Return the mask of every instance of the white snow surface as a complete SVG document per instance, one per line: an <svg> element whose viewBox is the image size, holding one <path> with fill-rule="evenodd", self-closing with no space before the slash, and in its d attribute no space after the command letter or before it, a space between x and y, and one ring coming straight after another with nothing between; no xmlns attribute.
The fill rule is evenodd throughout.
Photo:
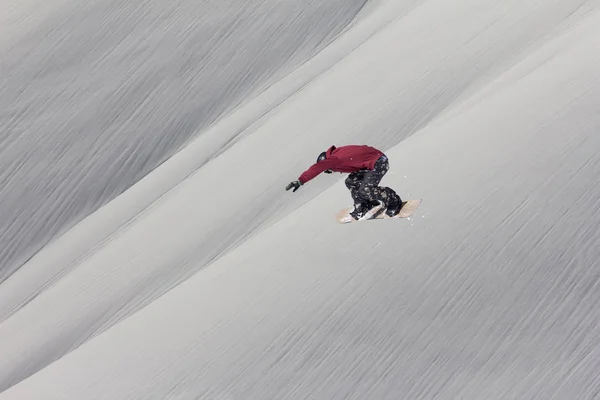
<svg viewBox="0 0 600 400"><path fill-rule="evenodd" d="M264 1L55 0L48 2L3 0L2 39L0 216L0 399L412 399L598 399L600 394L600 4L598 0L478 0ZM294 193L283 190L329 146L353 143L375 145L390 157L391 170L381 183L396 189L403 199L424 198L413 218L337 225L334 214L352 202L340 174L321 175Z"/></svg>

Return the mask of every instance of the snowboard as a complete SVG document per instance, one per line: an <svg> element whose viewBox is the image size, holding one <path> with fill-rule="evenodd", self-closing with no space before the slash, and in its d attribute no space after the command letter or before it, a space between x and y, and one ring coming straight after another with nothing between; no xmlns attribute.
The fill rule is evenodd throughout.
<svg viewBox="0 0 600 400"><path fill-rule="evenodd" d="M364 217L359 220L354 219L348 214L355 208L352 206L341 210L337 216L337 221L342 224L377 219L394 219L407 218L412 216L421 203L423 199L410 199L412 200L405 201L399 213L395 217L390 217L385 214L385 209L380 206L374 208L367 213Z"/></svg>

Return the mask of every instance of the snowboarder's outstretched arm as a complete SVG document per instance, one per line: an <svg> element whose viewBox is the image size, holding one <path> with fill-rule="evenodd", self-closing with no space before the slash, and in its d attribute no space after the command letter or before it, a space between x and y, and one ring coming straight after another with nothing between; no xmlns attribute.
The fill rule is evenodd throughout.
<svg viewBox="0 0 600 400"><path fill-rule="evenodd" d="M293 192L297 190L304 184L317 176L322 172L331 173L331 169L337 164L337 160L333 159L326 159L321 161L314 164L301 175L298 180L294 181L290 183L286 186L286 190L294 189Z"/></svg>
<svg viewBox="0 0 600 400"><path fill-rule="evenodd" d="M336 158L329 158L324 160L323 160L314 164L302 174L300 176L298 180L301 184L304 184L311 180L323 172L334 169L339 163Z"/></svg>

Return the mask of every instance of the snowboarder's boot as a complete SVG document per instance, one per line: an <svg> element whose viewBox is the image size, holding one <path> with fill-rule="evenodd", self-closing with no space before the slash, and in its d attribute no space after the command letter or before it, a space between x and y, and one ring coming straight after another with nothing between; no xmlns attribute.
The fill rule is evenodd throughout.
<svg viewBox="0 0 600 400"><path fill-rule="evenodd" d="M353 219L358 220L362 218L366 213L366 211L361 207L357 207L355 206L354 210L349 213L349 214Z"/></svg>
<svg viewBox="0 0 600 400"><path fill-rule="evenodd" d="M375 200L375 201L364 203L355 204L355 207L353 211L349 213L350 216L356 220L358 220L365 216L366 214L374 208L380 205L379 201Z"/></svg>
<svg viewBox="0 0 600 400"><path fill-rule="evenodd" d="M388 217L393 217L397 215L406 202L402 202L401 198L397 195L394 199L387 204L386 210L385 212Z"/></svg>

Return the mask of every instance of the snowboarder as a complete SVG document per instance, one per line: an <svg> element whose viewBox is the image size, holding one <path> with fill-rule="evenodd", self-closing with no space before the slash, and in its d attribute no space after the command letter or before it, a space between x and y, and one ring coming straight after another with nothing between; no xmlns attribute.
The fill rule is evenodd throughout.
<svg viewBox="0 0 600 400"><path fill-rule="evenodd" d="M368 211L382 203L386 210L386 214L391 217L397 215L402 207L402 201L399 195L391 188L378 186L380 182L389 169L388 157L378 149L364 145L348 145L337 148L333 146L319 155L316 162L299 177L299 179L288 184L286 190L293 189L293 193L301 186L317 176L322 172L329 174L333 172L350 173L344 182L349 190L354 202L354 210L349 214L357 220L364 216Z"/></svg>

